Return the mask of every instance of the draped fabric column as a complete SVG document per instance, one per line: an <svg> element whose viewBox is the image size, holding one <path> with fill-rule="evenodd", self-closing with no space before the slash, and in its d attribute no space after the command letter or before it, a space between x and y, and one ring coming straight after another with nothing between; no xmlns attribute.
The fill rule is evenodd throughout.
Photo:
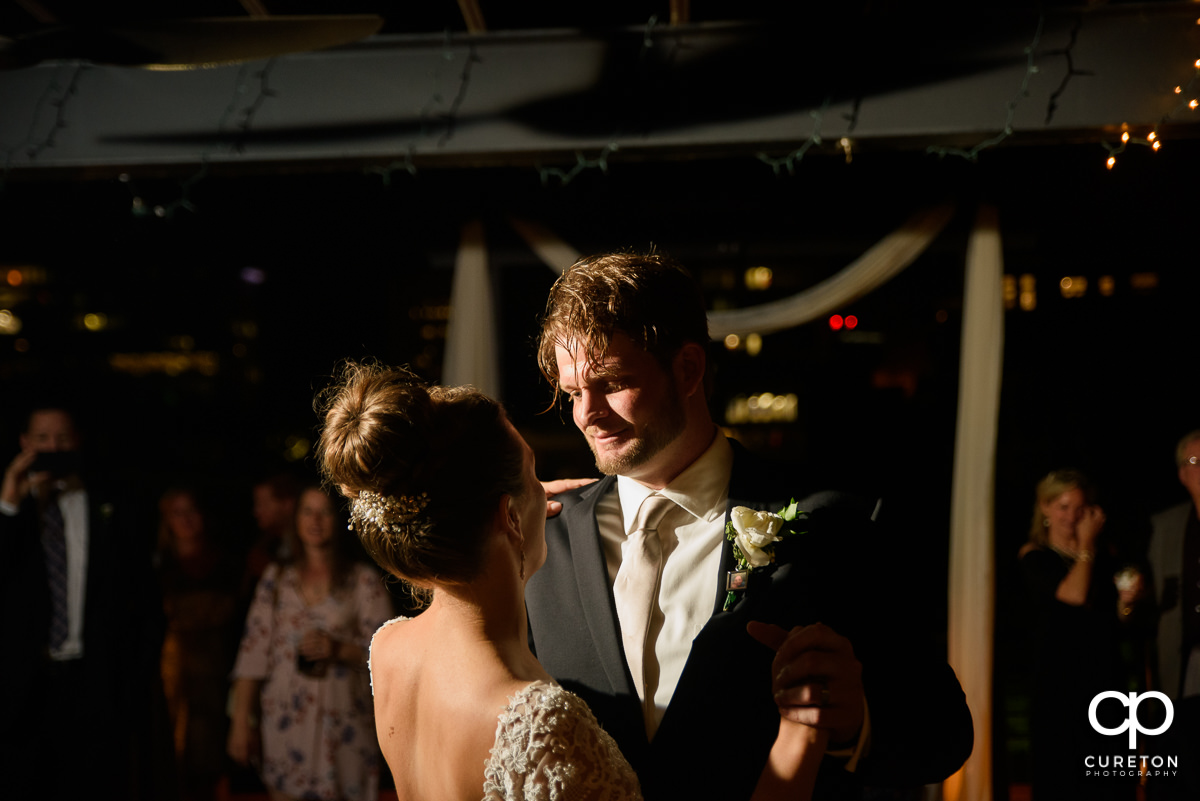
<svg viewBox="0 0 1200 801"><path fill-rule="evenodd" d="M943 784L945 801L992 801L992 682L994 607L994 476L1003 351L1002 251L997 212L993 207L982 207L979 212L969 242L966 259L958 410L951 507L948 646L950 663L958 675L973 716L975 737L973 753L962 769Z"/></svg>
<svg viewBox="0 0 1200 801"><path fill-rule="evenodd" d="M492 398L500 399L501 393L491 279L482 221L467 222L462 228L460 246L456 259L451 292L451 307L443 366L442 383L450 386L469 384Z"/></svg>

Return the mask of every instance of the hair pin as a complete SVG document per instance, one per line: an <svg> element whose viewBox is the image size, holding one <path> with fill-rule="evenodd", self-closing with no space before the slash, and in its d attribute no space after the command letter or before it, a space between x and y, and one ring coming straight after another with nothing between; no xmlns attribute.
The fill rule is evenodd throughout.
<svg viewBox="0 0 1200 801"><path fill-rule="evenodd" d="M428 494L423 492L416 495L384 496L372 491L363 491L350 503L350 524L348 528L353 530L356 522L369 522L378 528L400 533L400 527L409 523L424 510L428 502Z"/></svg>

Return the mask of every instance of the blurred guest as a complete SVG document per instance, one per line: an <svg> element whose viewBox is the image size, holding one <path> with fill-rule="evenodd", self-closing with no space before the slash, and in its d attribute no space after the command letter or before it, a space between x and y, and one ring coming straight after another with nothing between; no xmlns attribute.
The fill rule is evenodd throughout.
<svg viewBox="0 0 1200 801"><path fill-rule="evenodd" d="M367 647L374 633L393 613L379 572L346 556L346 525L328 494L313 485L299 495L291 560L269 565L257 587L234 669L234 705L227 751L239 765L260 760L263 781L274 801L293 798L372 801L378 796L379 755L366 662Z"/></svg>
<svg viewBox="0 0 1200 801"><path fill-rule="evenodd" d="M223 771L227 730L228 675L233 663L239 624L235 605L241 569L209 532L206 519L193 490L179 487L166 490L160 501L160 524L157 566L167 624L161 664L181 799L211 799Z"/></svg>
<svg viewBox="0 0 1200 801"><path fill-rule="evenodd" d="M1200 753L1200 510L1200 429L1183 436L1176 448L1176 462L1179 480L1191 498L1152 517L1152 530L1148 553L1152 576L1154 609L1157 613L1155 687L1174 701L1175 719L1162 744L1163 752L1188 754L1190 759L1182 759L1179 784L1159 784L1157 798L1200 798L1200 766L1195 764L1195 755Z"/></svg>
<svg viewBox="0 0 1200 801"><path fill-rule="evenodd" d="M287 548L290 541L296 514L296 505L299 492L299 483L294 475L283 471L266 477L254 485L252 490L253 500L253 514L257 529L257 536L246 556L246 570L244 587L248 593L257 583L270 563L284 561L288 558Z"/></svg>
<svg viewBox="0 0 1200 801"><path fill-rule="evenodd" d="M4 713L10 740L0 752L0 770L7 795L14 798L149 797L153 794L141 769L147 766L161 632L161 606L154 591L149 554L140 551L128 511L83 471L79 435L73 415L59 404L34 407L20 436L20 451L6 468L0 492L0 552L4 655L0 663L0 685L9 690Z"/></svg>
<svg viewBox="0 0 1200 801"><path fill-rule="evenodd" d="M1111 740L1098 734L1089 726L1089 706L1094 696L1103 691L1126 691L1119 646L1119 611L1113 564L1098 544L1106 515L1094 501L1093 491L1084 475L1074 470L1057 470L1044 477L1037 486L1029 540L1019 552L1020 564L1036 618L1034 622L1035 664L1032 717L1033 794L1035 801L1057 801L1061 799L1133 799L1136 779L1086 776L1085 756L1113 753ZM1116 711L1100 706L1101 714Z"/></svg>

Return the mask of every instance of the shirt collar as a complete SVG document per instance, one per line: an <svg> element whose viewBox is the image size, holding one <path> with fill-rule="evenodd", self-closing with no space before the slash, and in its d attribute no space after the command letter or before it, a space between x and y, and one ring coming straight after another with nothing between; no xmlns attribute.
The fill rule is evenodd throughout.
<svg viewBox="0 0 1200 801"><path fill-rule="evenodd" d="M724 516L733 461L733 451L725 436L718 431L708 449L658 493L672 500L695 518L709 522ZM632 479L625 476L618 476L616 486L626 527L632 525L642 501L655 491Z"/></svg>

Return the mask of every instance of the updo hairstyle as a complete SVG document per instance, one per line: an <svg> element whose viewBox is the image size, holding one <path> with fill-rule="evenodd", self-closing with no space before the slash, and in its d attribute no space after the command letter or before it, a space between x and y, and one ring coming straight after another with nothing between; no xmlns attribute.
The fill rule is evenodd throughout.
<svg viewBox="0 0 1200 801"><path fill-rule="evenodd" d="M383 511L376 517L356 515L354 525L366 550L383 569L421 588L435 581L455 583L472 580L481 568L486 530L503 495L520 496L523 490L523 452L505 423L506 416L500 404L470 387L427 387L407 369L349 362L342 368L336 384L324 392L324 422L317 448L321 469L327 480L351 501L352 510L371 503L371 493L408 512Z"/></svg>

